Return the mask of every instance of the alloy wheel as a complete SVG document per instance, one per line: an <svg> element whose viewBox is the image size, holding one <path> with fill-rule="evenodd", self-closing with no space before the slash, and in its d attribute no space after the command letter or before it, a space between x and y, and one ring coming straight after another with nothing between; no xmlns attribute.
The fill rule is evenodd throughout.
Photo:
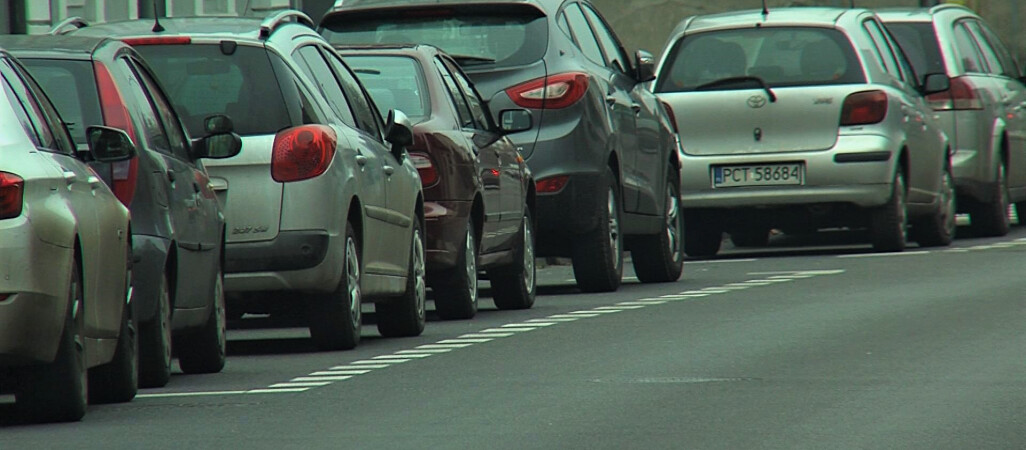
<svg viewBox="0 0 1026 450"><path fill-rule="evenodd" d="M358 327L361 322L361 306L360 267L359 256L357 252L355 240L350 237L346 243L345 254L346 260L347 294L349 298L350 308L350 319L354 326Z"/></svg>
<svg viewBox="0 0 1026 450"><path fill-rule="evenodd" d="M680 216L679 199L672 188L668 188L667 199L666 224L666 230L668 249L672 257L672 261L676 262L681 259L680 240Z"/></svg>
<svg viewBox="0 0 1026 450"><path fill-rule="evenodd" d="M416 312L419 319L422 320L426 317L425 304L426 303L425 256L423 241L419 229L415 229L413 236L414 256L413 267L413 275L415 279L414 283L416 307Z"/></svg>
<svg viewBox="0 0 1026 450"><path fill-rule="evenodd" d="M611 187L607 195L608 199L607 205L608 211L608 226L610 243L610 247L612 250L613 261L616 262L621 252L619 237L620 233L619 226L618 205L616 203L615 193Z"/></svg>

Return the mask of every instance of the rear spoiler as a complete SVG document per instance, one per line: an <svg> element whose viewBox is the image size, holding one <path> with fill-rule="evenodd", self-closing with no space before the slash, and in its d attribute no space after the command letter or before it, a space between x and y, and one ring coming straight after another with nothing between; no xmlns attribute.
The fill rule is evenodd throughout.
<svg viewBox="0 0 1026 450"><path fill-rule="evenodd" d="M511 16L545 17L546 13L540 7L530 3L516 2L501 3L436 3L417 5L374 6L350 8L341 7L330 10L322 19L318 27L319 31L325 29L332 29L348 23L357 22L365 20L386 18L390 19L418 17L430 17L468 15Z"/></svg>

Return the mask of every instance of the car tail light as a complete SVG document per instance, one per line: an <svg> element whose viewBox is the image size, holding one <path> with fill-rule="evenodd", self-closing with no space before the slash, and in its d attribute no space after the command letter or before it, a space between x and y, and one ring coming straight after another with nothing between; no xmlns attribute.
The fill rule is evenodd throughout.
<svg viewBox="0 0 1026 450"><path fill-rule="evenodd" d="M672 126L672 130L676 133L679 133L679 131L675 113L671 105L664 101L660 102L668 117Z"/></svg>
<svg viewBox="0 0 1026 450"><path fill-rule="evenodd" d="M98 62L94 62L94 68L104 125L124 130L129 136L133 142L137 142L135 129L122 95L106 66ZM138 166L138 156L131 159L113 164L113 183L111 187L114 194L124 205L128 206L134 197L136 185Z"/></svg>
<svg viewBox="0 0 1026 450"><path fill-rule="evenodd" d="M561 175L540 180L536 182L536 192L540 194L549 193L555 193L560 191L565 187L569 180L569 175Z"/></svg>
<svg viewBox="0 0 1026 450"><path fill-rule="evenodd" d="M11 294L0 294L0 302L6 301L8 297L9 298Z"/></svg>
<svg viewBox="0 0 1026 450"><path fill-rule="evenodd" d="M273 144L271 168L272 179L279 182L291 182L313 178L322 174L327 170L334 156L337 142L337 136L333 128L323 125L314 124L295 127L283 130L276 135Z"/></svg>
<svg viewBox="0 0 1026 450"><path fill-rule="evenodd" d="M589 84L589 77L583 73L571 72L558 74L540 78L506 89L507 95L520 107L532 109L559 109L569 107L582 98L587 91Z"/></svg>
<svg viewBox="0 0 1026 450"><path fill-rule="evenodd" d="M409 156L420 177L423 187L428 187L435 184L439 180L439 175L437 170L429 156L423 153L409 153Z"/></svg>
<svg viewBox="0 0 1026 450"><path fill-rule="evenodd" d="M853 93L846 98L842 107L841 121L840 126L865 125L879 123L885 118L887 112L888 100L886 93L882 91L875 90Z"/></svg>
<svg viewBox="0 0 1026 450"><path fill-rule="evenodd" d="M966 110L981 110L983 107L977 88L968 78L963 77L951 78L950 87L948 91L931 94L925 97L928 103L935 111Z"/></svg>
<svg viewBox="0 0 1026 450"><path fill-rule="evenodd" d="M121 40L130 46L151 45L186 45L191 43L191 38L187 36L162 36L158 37L148 37L126 38Z"/></svg>
<svg viewBox="0 0 1026 450"><path fill-rule="evenodd" d="M24 182L22 178L16 175L5 172L0 172L0 219L7 219L17 217L21 214L23 206L23 198Z"/></svg>

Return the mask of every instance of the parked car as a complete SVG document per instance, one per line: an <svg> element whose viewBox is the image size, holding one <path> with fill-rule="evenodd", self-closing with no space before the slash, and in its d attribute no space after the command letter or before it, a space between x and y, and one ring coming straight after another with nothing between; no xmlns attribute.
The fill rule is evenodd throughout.
<svg viewBox="0 0 1026 450"><path fill-rule="evenodd" d="M0 36L0 44L18 57L48 94L67 124L75 143L81 148L87 144L86 128L97 124L126 130L139 155L129 162L113 164L94 162L89 165L104 177L131 213L133 221L134 288L133 293L140 354L139 379L141 387L163 387L170 378L172 362L172 342L182 370L187 373L215 373L224 368L226 353L226 325L221 263L225 239L224 217L200 158L229 157L239 152L239 138L228 128L215 135L204 129L202 138L193 142L147 64L132 48L118 39L60 36Z"/></svg>
<svg viewBox="0 0 1026 450"><path fill-rule="evenodd" d="M527 108L533 115L535 127L508 135L528 163L537 183L537 256L571 257L577 285L584 291L614 291L621 285L624 250L630 250L635 271L642 282L675 281L683 271L682 224L679 212L680 172L671 122L660 104L644 84L653 77L653 59L646 52L638 52L633 62L606 21L588 1L564 0L533 0L525 1L345 0L329 10L320 23L322 34L335 44L426 43L443 49L462 65L494 113L513 108Z"/></svg>
<svg viewBox="0 0 1026 450"><path fill-rule="evenodd" d="M765 245L771 229L812 230L828 227L867 227L874 250L883 251L904 250L908 231L921 246L949 245L955 231L955 212L949 143L922 96L948 91L949 79L942 73L915 74L873 13L863 9L819 8L776 8L687 18L676 27L660 62L654 92L673 109L683 146L685 247L690 256L715 256L726 230L737 245Z"/></svg>
<svg viewBox="0 0 1026 450"><path fill-rule="evenodd" d="M84 161L116 162L132 158L136 150L125 132L107 127L90 127L86 131L88 150L78 151L59 114L28 73L7 51L0 51L0 193L0 312L0 391L14 391L17 406L34 419L45 421L76 421L85 415L87 402L128 402L137 394L137 355L131 308L131 241L129 212Z"/></svg>
<svg viewBox="0 0 1026 450"><path fill-rule="evenodd" d="M886 9L877 13L903 50L915 71L945 73L951 78L951 90L930 95L927 99L952 142L953 153L953 173L960 210L970 214L970 225L975 234L985 236L1003 236L1009 232L1009 205L1014 203L1020 224L1026 224L1026 101L1026 81L1015 59L998 37L981 18L965 7L947 4L927 9Z"/></svg>
<svg viewBox="0 0 1026 450"><path fill-rule="evenodd" d="M313 21L299 11L280 11L262 19L213 17L164 19L159 22L163 31L153 31L155 22L142 20L109 23L77 29L75 35L116 36L135 47L148 61L192 135L203 134L203 119L213 114L228 114L243 142L240 155L206 164L216 193L224 204L228 234L225 256L225 289L229 294L229 308L236 314L310 306L310 333L316 345L323 349L352 349L360 339L362 299L375 300L378 330L385 336L420 335L425 323L424 303L426 294L423 242L424 209L421 185L416 168L404 149L413 139L408 119L399 112L390 113L385 124L359 81L326 41L313 30Z"/></svg>
<svg viewBox="0 0 1026 450"><path fill-rule="evenodd" d="M402 110L413 122L414 142L408 149L420 176L425 198L427 283L432 289L437 313L444 319L464 319L474 317L478 308L478 271L486 271L496 306L501 309L524 309L533 306L535 294L534 228L532 211L535 203L534 183L524 160L506 134L528 130L532 125L531 113L523 109L511 109L500 112L502 128L494 124L488 106L480 97L471 81L452 58L434 47L423 45L399 45L368 48L336 47L382 110Z"/></svg>

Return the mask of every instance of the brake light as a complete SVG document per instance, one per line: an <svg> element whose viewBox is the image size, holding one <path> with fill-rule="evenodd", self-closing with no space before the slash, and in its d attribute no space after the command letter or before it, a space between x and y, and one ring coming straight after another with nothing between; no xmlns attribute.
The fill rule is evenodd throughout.
<svg viewBox="0 0 1026 450"><path fill-rule="evenodd" d="M0 294L0 302L6 301L8 297L9 298L11 294Z"/></svg>
<svg viewBox="0 0 1026 450"><path fill-rule="evenodd" d="M555 193L560 191L565 187L569 180L569 175L561 175L540 180L536 182L536 192L540 194L547 193Z"/></svg>
<svg viewBox="0 0 1026 450"><path fill-rule="evenodd" d="M559 109L569 107L581 99L588 90L589 78L585 73L570 72L553 75L532 80L510 88L506 89L507 95L520 107L532 109Z"/></svg>
<svg viewBox="0 0 1026 450"><path fill-rule="evenodd" d="M676 118L675 113L671 105L664 101L660 102L668 117L670 121L672 128L674 132L679 134L679 130Z"/></svg>
<svg viewBox="0 0 1026 450"><path fill-rule="evenodd" d="M887 111L888 101L886 93L878 90L853 93L846 98L842 107L841 121L840 126L865 125L879 123L885 118Z"/></svg>
<svg viewBox="0 0 1026 450"><path fill-rule="evenodd" d="M427 154L421 153L409 153L409 156L420 177L423 187L428 187L435 184L438 181L439 177L438 171Z"/></svg>
<svg viewBox="0 0 1026 450"><path fill-rule="evenodd" d="M0 219L7 219L17 217L21 214L23 206L23 199L24 181L20 176L5 172L0 172Z"/></svg>
<svg viewBox="0 0 1026 450"><path fill-rule="evenodd" d="M186 45L191 43L191 37L185 36L163 36L159 37L146 37L126 38L121 40L130 46L151 45Z"/></svg>
<svg viewBox="0 0 1026 450"><path fill-rule="evenodd" d="M337 142L337 135L331 127L317 124L310 124L286 129L276 134L273 144L271 168L272 179L279 182L291 182L313 178L322 174L327 170L334 156Z"/></svg>
<svg viewBox="0 0 1026 450"><path fill-rule="evenodd" d="M950 88L948 91L931 94L925 97L928 103L935 111L966 110L982 110L983 106L976 87L968 78L962 77L958 77L950 79Z"/></svg>
<svg viewBox="0 0 1026 450"><path fill-rule="evenodd" d="M105 125L124 130L129 136L133 142L137 142L135 129L122 95L106 66L98 62L93 63L98 92L101 105L101 110ZM131 159L113 164L113 183L111 187L114 194L125 206L129 205L134 197L138 167L138 156Z"/></svg>

